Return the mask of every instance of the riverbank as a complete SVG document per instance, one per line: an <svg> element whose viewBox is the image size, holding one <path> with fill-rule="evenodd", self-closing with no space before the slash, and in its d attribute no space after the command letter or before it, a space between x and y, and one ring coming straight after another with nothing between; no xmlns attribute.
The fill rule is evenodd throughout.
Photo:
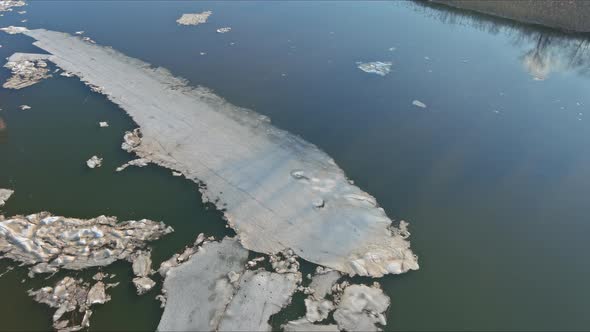
<svg viewBox="0 0 590 332"><path fill-rule="evenodd" d="M521 22L535 24L572 32L590 32L590 2L586 1L578 0L558 1L560 0L529 0L515 1L493 0L429 0L432 2L463 9L471 10L482 13L501 17L514 20Z"/></svg>

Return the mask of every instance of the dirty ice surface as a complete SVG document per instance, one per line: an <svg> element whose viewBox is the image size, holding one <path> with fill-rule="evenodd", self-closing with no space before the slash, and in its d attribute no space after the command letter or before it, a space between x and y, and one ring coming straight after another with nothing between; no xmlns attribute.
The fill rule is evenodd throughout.
<svg viewBox="0 0 590 332"><path fill-rule="evenodd" d="M134 251L145 246L146 242L156 240L174 230L162 223L148 220L117 222L116 218L103 216L86 220L54 216L46 212L24 216L16 216L6 219L0 215L0 258L8 258L26 265L34 265L31 269L31 273L49 273L56 272L61 268L73 270L78 270L95 266L106 266L117 260L127 260Z"/></svg>
<svg viewBox="0 0 590 332"><path fill-rule="evenodd" d="M206 22L208 18L212 13L211 11L205 11L203 12L190 14L192 13L186 13L181 16L176 22L181 25L198 25Z"/></svg>
<svg viewBox="0 0 590 332"><path fill-rule="evenodd" d="M418 269L417 257L411 251L409 242L392 223L373 197L352 184L331 158L315 146L294 135L271 125L268 119L252 111L234 106L205 88L194 88L162 68L154 68L139 60L128 57L112 49L88 43L66 33L37 29L23 32L37 40L34 44L53 55L48 59L64 70L75 74L98 92L102 93L132 116L141 129L140 142L128 148L140 157L182 173L189 179L201 184L203 198L215 204L224 214L230 226L237 232L244 247L254 251L270 254L290 248L303 259L347 273L376 277Z"/></svg>
<svg viewBox="0 0 590 332"><path fill-rule="evenodd" d="M8 62L3 66L11 70L12 75L3 85L4 88L15 89L19 89L30 86L37 83L42 80L51 76L48 72L47 64L45 61L49 56L45 54L16 53L8 58Z"/></svg>
<svg viewBox="0 0 590 332"><path fill-rule="evenodd" d="M63 331L76 331L90 326L90 318L92 314L91 307L96 304L103 304L111 300L110 296L106 294L106 290L107 286L101 281L95 283L91 286L81 280L77 280L68 276L56 283L54 287L47 286L37 290L29 290L28 294L33 297L36 302L45 304L56 310L52 318L54 330ZM72 318L64 317L67 313L77 311L83 315L79 323L74 323L72 319L78 315L72 315Z"/></svg>

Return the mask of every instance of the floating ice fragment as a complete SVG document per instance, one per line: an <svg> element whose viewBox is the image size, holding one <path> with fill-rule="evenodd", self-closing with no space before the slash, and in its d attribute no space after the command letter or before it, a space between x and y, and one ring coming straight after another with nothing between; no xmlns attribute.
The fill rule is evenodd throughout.
<svg viewBox="0 0 590 332"><path fill-rule="evenodd" d="M99 122L99 126L102 128L109 127L109 124L106 122Z"/></svg>
<svg viewBox="0 0 590 332"><path fill-rule="evenodd" d="M176 20L177 23L181 25L196 25L201 24L206 22L208 18L212 13L212 11L203 11L205 12L189 14L191 13L189 13L183 14L180 18Z"/></svg>
<svg viewBox="0 0 590 332"><path fill-rule="evenodd" d="M358 68L365 72L369 73L373 73L378 75L383 76L387 75L390 71L391 70L392 62L383 62L378 61L374 62L369 62L365 63L357 62L358 66Z"/></svg>
<svg viewBox="0 0 590 332"><path fill-rule="evenodd" d="M4 206L6 201L7 200L11 197L14 192L13 190L8 189L4 189L0 188L0 207Z"/></svg>
<svg viewBox="0 0 590 332"><path fill-rule="evenodd" d="M86 161L87 166L92 169L98 167L99 167L102 165L102 161L103 159L96 156L92 156L89 160Z"/></svg>
<svg viewBox="0 0 590 332"><path fill-rule="evenodd" d="M136 288L138 296L139 295L143 295L154 287L156 283L151 279L148 277L137 277L132 280L132 281Z"/></svg>
<svg viewBox="0 0 590 332"><path fill-rule="evenodd" d="M230 31L231 31L231 27L221 27L223 28L219 28L215 31L217 31L217 33L226 33Z"/></svg>
<svg viewBox="0 0 590 332"><path fill-rule="evenodd" d="M413 100L412 104L415 106L422 108L426 108L428 106L422 102L418 100Z"/></svg>
<svg viewBox="0 0 590 332"><path fill-rule="evenodd" d="M105 284L100 281L96 282L89 290L89 285L81 280L76 280L67 276L56 284L55 287L44 287L34 291L29 289L28 294L33 297L36 302L46 304L52 308L57 309L53 316L53 328L60 331L77 331L90 326L89 320L92 313L91 306L95 304L103 304L107 302L112 298L105 293ZM80 323L76 325L69 319L61 319L65 313L76 311L84 314ZM76 318L76 315L71 316Z"/></svg>

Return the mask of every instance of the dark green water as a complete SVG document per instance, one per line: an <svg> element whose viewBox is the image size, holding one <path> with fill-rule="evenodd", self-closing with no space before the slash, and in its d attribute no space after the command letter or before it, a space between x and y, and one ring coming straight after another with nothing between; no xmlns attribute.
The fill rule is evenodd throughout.
<svg viewBox="0 0 590 332"><path fill-rule="evenodd" d="M471 14L403 2L250 2L62 1L31 1L24 16L11 12L0 18L1 26L16 25L25 17L27 27L73 32L81 30L101 44L110 45L124 53L167 68L195 84L207 86L231 102L270 116L276 125L300 135L327 151L359 186L374 195L391 217L409 220L413 250L420 256L420 271L380 279L393 303L388 313L388 329L399 330L564 330L589 330L590 268L586 261L590 249L587 201L590 193L590 112L590 66L587 36L568 36L552 31ZM0 89L0 116L7 126L0 134L0 186L17 190L2 212L8 215L46 210L56 214L83 218L106 214L125 219L150 218L171 224L177 231L152 245L156 265L193 241L199 232L220 236L229 233L219 213L202 204L194 183L171 176L170 171L153 166L116 173L113 169L133 157L120 149L123 132L135 127L125 113L75 79L58 76L17 92ZM161 313L155 290L138 298L131 282L130 264L117 263L104 270L116 273L121 285L111 291L112 301L95 309L91 330L155 330ZM48 280L26 278L26 269L16 269L0 278L0 330L48 330L52 310L29 299L25 290L53 283L60 275ZM37 51L27 37L0 34L0 58L16 52ZM355 61L393 61L392 72L384 78L357 70ZM177 26L175 21L182 13L213 10L209 23L195 27ZM303 309L300 297L286 312L276 316L272 324L300 315ZM88 170L83 162L95 154L105 158L102 169ZM534 75L544 74L544 81L534 80L527 59L535 61ZM215 34L215 28L232 26L230 34ZM411 103L416 99L428 104L426 109L415 108ZM98 128L98 121L109 121L110 128ZM19 111L20 103L32 106L32 110ZM0 260L0 272L12 263ZM96 269L77 274L90 276ZM1 70L2 82L9 72Z"/></svg>

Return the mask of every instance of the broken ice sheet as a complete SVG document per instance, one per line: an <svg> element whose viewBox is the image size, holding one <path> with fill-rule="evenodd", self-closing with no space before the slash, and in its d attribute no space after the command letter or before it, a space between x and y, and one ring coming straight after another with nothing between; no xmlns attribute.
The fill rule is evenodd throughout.
<svg viewBox="0 0 590 332"><path fill-rule="evenodd" d="M74 73L85 83L102 88L102 92L131 115L141 130L126 133L122 148L152 162L183 174L193 181L206 184L206 188L201 188L204 201L211 202L224 213L230 227L237 231L243 247L261 253L276 253L289 248L302 259L350 274L378 277L388 274L397 274L418 269L417 257L411 251L409 241L391 231L393 227L384 210L378 206L375 198L350 183L343 172L327 154L309 142L273 126L265 119L253 111L233 106L205 88L191 87L164 69L153 70L148 64L101 46L85 42L77 37L58 32L39 29L22 32L36 39L35 45L51 54L51 61L63 70ZM271 173L267 172L270 164L276 165ZM326 233L324 229L335 229L339 230ZM158 121L152 121L150 116L157 116ZM139 96L130 102L129 96ZM131 80L138 84L125 84Z"/></svg>

